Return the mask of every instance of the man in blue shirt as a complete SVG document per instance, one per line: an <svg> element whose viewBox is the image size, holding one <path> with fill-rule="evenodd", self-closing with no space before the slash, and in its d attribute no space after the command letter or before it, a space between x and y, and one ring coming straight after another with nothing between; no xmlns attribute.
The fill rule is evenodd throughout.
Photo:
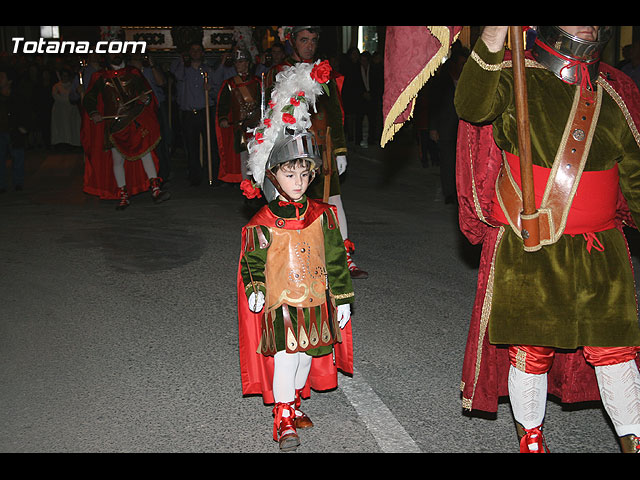
<svg viewBox="0 0 640 480"><path fill-rule="evenodd" d="M198 43L193 43L188 47L187 58L180 58L171 64L171 72L177 81L176 90L177 100L180 110L181 126L184 144L187 152L188 176L191 185L196 186L202 182L203 170L200 160L200 138L202 138L203 152L203 160L207 162L207 126L205 96L205 87L209 90L208 98L209 102L209 123L211 145L212 167L212 177L217 185L218 163L218 156L214 125L215 98L214 71L204 60L204 47ZM205 85L205 73L209 79Z"/></svg>

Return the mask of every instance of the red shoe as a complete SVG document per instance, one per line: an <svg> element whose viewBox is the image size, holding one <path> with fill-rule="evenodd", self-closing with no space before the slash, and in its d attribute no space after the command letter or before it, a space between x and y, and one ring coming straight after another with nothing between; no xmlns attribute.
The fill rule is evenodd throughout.
<svg viewBox="0 0 640 480"><path fill-rule="evenodd" d="M542 425L530 429L526 429L518 423L516 423L517 430L520 441L520 453L549 453L549 451L542 433Z"/></svg>
<svg viewBox="0 0 640 480"><path fill-rule="evenodd" d="M279 442L279 446L282 451L290 451L294 450L301 444L294 424L295 410L292 405L294 402L289 403L276 403L273 410L274 417L273 440ZM283 417L282 414L285 409L289 412L289 417Z"/></svg>
<svg viewBox="0 0 640 480"><path fill-rule="evenodd" d="M151 190L152 192L152 196L154 203L160 203L169 199L170 197L170 193L161 189L161 183L160 178L156 177L150 179Z"/></svg>
<svg viewBox="0 0 640 480"><path fill-rule="evenodd" d="M351 256L351 254L355 251L355 247L352 241L345 239L344 243L347 254L347 265L352 279L364 279L368 278L368 272L364 271L357 267Z"/></svg>
<svg viewBox="0 0 640 480"><path fill-rule="evenodd" d="M116 206L116 210L124 210L130 205L129 196L126 186L122 186L124 187L120 187L118 191L118 195L120 200L119 204Z"/></svg>
<svg viewBox="0 0 640 480"><path fill-rule="evenodd" d="M294 423L296 428L301 429L310 428L314 425L310 418L306 414L300 410L301 402L301 390L296 390L295 393L296 395L294 403L295 411L295 418Z"/></svg>

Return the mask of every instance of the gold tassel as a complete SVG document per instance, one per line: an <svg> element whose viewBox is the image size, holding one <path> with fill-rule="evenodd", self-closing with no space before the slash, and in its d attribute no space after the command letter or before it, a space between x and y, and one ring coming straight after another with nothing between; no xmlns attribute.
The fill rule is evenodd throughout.
<svg viewBox="0 0 640 480"><path fill-rule="evenodd" d="M399 96L390 110L384 122L383 131L381 137L381 147L391 140L397 131L401 128L403 124L396 124L395 121L406 109L410 104L411 108L407 121L412 118L415 104L413 101L420 90L440 66L443 58L449 53L450 45L449 41L450 33L449 29L444 26L427 26L426 28L437 38L441 45L438 51ZM452 44L459 37L459 31L453 39Z"/></svg>

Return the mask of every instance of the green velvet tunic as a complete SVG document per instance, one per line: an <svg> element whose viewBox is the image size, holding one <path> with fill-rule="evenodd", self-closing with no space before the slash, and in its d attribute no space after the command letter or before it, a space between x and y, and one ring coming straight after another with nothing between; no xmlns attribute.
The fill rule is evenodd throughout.
<svg viewBox="0 0 640 480"><path fill-rule="evenodd" d="M329 284L330 295L335 306L354 302L354 296L351 279L346 261L346 252L339 228L329 228L326 216L331 213L325 212L322 219L322 228L324 239L325 263ZM246 262L242 258L240 271L245 287L247 298L254 292L251 284L252 280L266 296L265 271L268 248L256 248L259 244L258 235L253 229L255 250L246 253ZM285 331L282 310L279 308L274 310L275 316L274 324L275 340L277 351L285 350ZM295 207L288 205L279 207L277 199L269 203L268 208L278 217L286 219L296 219ZM302 309L304 317L305 329L310 332L310 309L314 308L317 321L316 329L320 330L320 306ZM308 349L305 353L314 356L320 356L330 353L333 349L332 345ZM289 312L294 332L298 332L298 321L296 308L290 308ZM268 226L259 226L268 242L271 236ZM307 206L307 197L300 199L304 206L299 212L303 216ZM247 266L247 261L251 272L250 276Z"/></svg>
<svg viewBox="0 0 640 480"><path fill-rule="evenodd" d="M492 297L489 324L490 342L497 344L543 345L571 349L581 346L615 346L640 345L635 286L626 241L621 231L616 228L595 233L605 251L587 250L583 235L563 235L558 242L535 252L526 252L518 235L507 225L496 247L492 283L489 287ZM502 150L519 155L513 88L513 70L507 67L494 68L503 61L504 51L490 53L481 39L477 41L472 57L466 63L456 91L455 104L460 117L471 123L492 123L494 139ZM640 149L621 110L609 94L603 92L601 111L584 171L605 171L618 164L621 188L636 223L640 220ZM565 84L551 72L537 65L526 69L531 138L532 161L537 166L552 168L572 105L577 86Z"/></svg>

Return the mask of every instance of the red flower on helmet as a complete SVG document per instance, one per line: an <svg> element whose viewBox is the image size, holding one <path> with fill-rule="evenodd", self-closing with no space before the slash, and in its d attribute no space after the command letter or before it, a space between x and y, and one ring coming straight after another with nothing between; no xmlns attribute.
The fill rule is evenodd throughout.
<svg viewBox="0 0 640 480"><path fill-rule="evenodd" d="M294 116L289 113L283 113L282 118L283 122L290 124L295 124L296 122L296 120Z"/></svg>
<svg viewBox="0 0 640 480"><path fill-rule="evenodd" d="M250 179L245 179L241 182L240 187L244 196L250 199L255 198L261 198L262 196L260 192L260 189L256 187L256 186Z"/></svg>
<svg viewBox="0 0 640 480"><path fill-rule="evenodd" d="M311 78L319 83L323 84L329 81L331 74L332 69L330 65L328 60L325 60L314 66L310 74Z"/></svg>

